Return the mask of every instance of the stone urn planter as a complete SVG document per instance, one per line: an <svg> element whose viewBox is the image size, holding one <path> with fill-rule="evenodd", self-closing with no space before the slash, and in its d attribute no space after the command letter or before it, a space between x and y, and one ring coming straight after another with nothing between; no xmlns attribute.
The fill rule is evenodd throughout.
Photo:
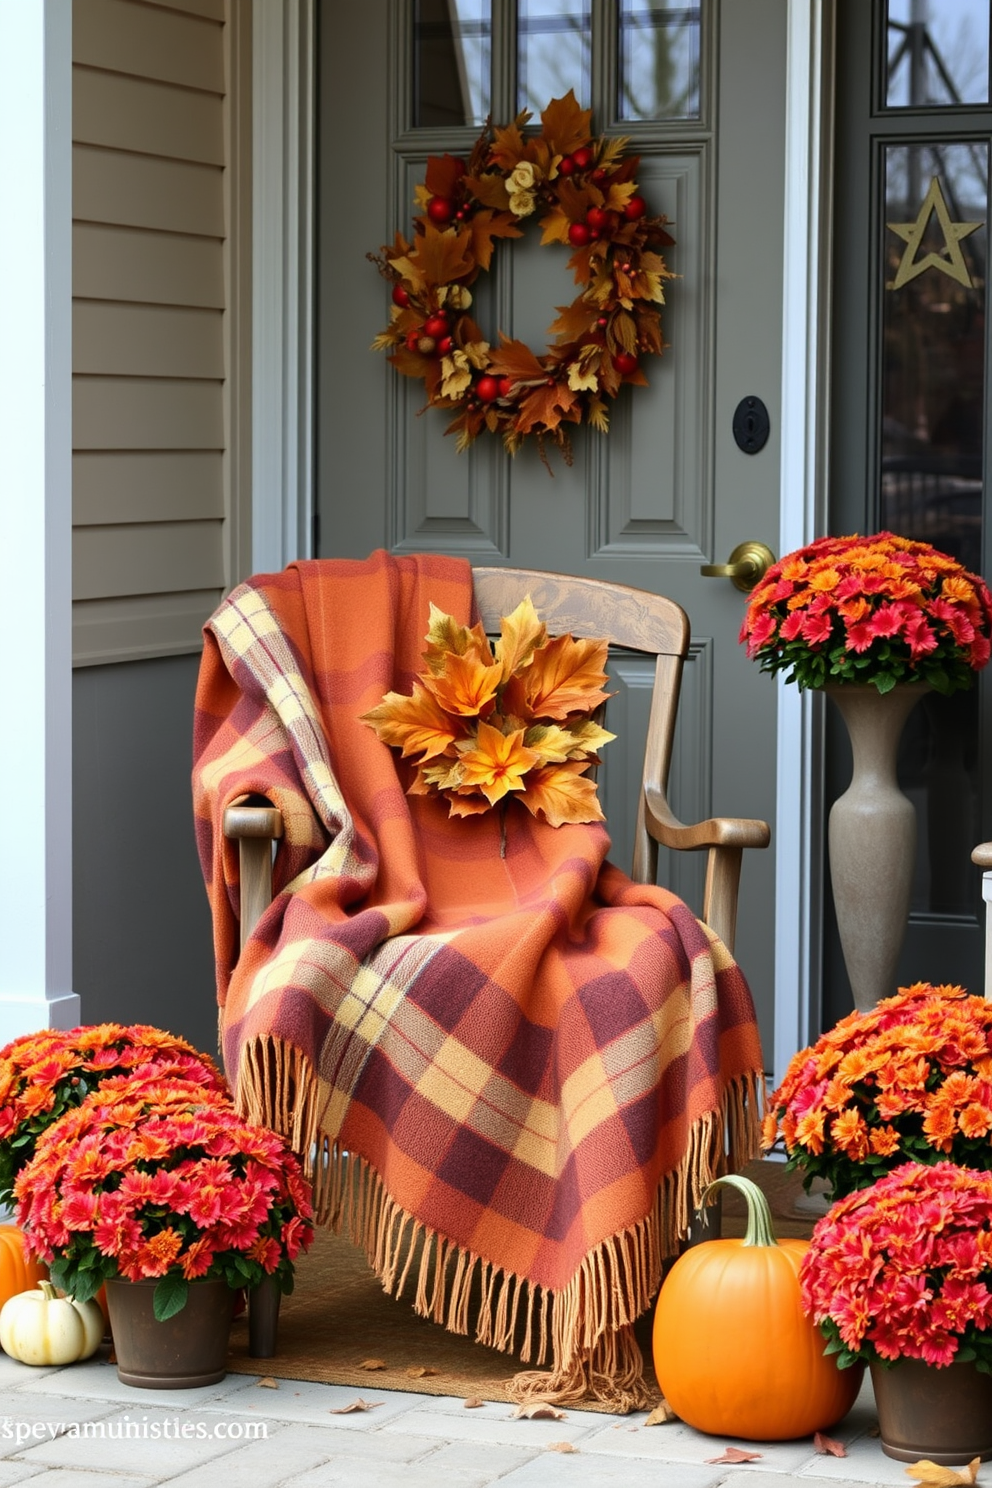
<svg viewBox="0 0 992 1488"><path fill-rule="evenodd" d="M986 1460L992 1458L992 1376L978 1371L974 1363L958 1362L939 1368L919 1360L904 1358L889 1368L874 1362L870 1368L879 1417L881 1447L887 1456L909 1463L925 1458L942 1466L964 1465L977 1457Z"/></svg>
<svg viewBox="0 0 992 1488"><path fill-rule="evenodd" d="M841 943L856 1009L866 1012L895 991L896 967L907 924L916 846L915 808L898 787L896 768L898 746L908 714L931 689L924 683L913 683L881 693L872 685L836 685L824 689L844 718L851 742L853 759L852 779L846 792L834 802L829 815L828 848L833 894Z"/></svg>
<svg viewBox="0 0 992 1488"><path fill-rule="evenodd" d="M166 1321L157 1321L152 1307L157 1280L130 1281L115 1279L105 1282L112 1334L120 1381L126 1384L149 1389L178 1389L195 1388L217 1383L226 1376L230 1332L236 1294L222 1278L191 1282L185 1307Z"/></svg>

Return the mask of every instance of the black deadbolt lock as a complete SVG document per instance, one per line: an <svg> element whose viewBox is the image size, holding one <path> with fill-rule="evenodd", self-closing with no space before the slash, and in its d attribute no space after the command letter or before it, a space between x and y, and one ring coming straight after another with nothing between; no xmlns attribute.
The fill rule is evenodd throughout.
<svg viewBox="0 0 992 1488"><path fill-rule="evenodd" d="M746 454L755 454L763 448L769 436L770 424L768 411L761 399L755 396L748 396L741 400L735 411L733 422L733 434L738 447Z"/></svg>

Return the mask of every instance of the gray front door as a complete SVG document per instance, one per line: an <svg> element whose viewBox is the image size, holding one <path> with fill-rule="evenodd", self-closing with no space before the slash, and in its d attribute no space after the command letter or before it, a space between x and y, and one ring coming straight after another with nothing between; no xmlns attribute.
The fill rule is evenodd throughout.
<svg viewBox="0 0 992 1488"><path fill-rule="evenodd" d="M319 553L360 557L376 547L458 553L479 564L507 563L597 577L667 593L687 609L693 633L673 776L674 803L685 821L717 813L765 818L774 824L776 723L775 687L748 663L736 641L745 597L726 580L701 577L701 564L725 562L735 545L754 538L774 548L777 539L786 29L786 0L707 0L700 6L655 0L417 0L324 0L320 13L318 444ZM642 159L638 179L651 211L667 213L677 245L665 255L675 273L662 317L668 350L644 365L651 387L622 389L606 436L580 429L571 468L552 452L553 478L530 447L511 459L491 436L458 455L438 410L423 413L423 385L398 376L369 345L388 318L388 291L364 255L411 228L414 189L429 154L467 154L488 111L497 124L509 123L522 106L538 110L570 88L593 113L593 130L627 136ZM543 352L554 311L575 295L562 249L541 247L535 233L499 247L475 308L491 342L499 328ZM618 864L629 867L634 776L642 743L650 678L642 662L620 661L610 722L620 737L606 752L602 787ZM774 850L747 857L736 950L754 990L769 1058L773 1042ZM759 454L744 454L732 437L734 410L748 396L761 397L771 414L771 437ZM698 854L661 867L665 880L698 908L703 864Z"/></svg>
<svg viewBox="0 0 992 1488"><path fill-rule="evenodd" d="M987 262L992 94L990 90L990 8L987 0L842 0L838 7L838 102L830 530L835 533L889 529L947 550L972 570L988 575L992 558L984 494L989 422ZM900 981L958 982L982 992L984 934L980 871L970 863L971 849L992 834L992 807L983 762L987 757L992 689L984 672L975 690L948 699L932 695L918 705L904 731L899 782L917 807L918 841L910 921L897 974ZM824 1008L828 1021L851 1006L839 943L828 912L825 941ZM844 731L828 715L828 798L844 789L851 773Z"/></svg>

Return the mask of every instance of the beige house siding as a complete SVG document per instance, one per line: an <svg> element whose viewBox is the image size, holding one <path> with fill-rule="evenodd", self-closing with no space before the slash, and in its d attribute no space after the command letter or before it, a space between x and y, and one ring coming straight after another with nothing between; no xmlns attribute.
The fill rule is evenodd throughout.
<svg viewBox="0 0 992 1488"><path fill-rule="evenodd" d="M201 625L228 586L246 570L250 504L248 386L250 280L248 271L249 151L250 6L233 0L73 0L73 556L74 660L80 665L198 651Z"/></svg>

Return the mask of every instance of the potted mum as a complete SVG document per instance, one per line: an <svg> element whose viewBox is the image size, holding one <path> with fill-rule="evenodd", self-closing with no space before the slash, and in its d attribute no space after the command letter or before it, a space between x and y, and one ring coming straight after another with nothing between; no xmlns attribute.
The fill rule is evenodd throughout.
<svg viewBox="0 0 992 1488"><path fill-rule="evenodd" d="M908 1160L930 1165L949 1160L965 1168L992 1170L992 1001L969 995L959 986L919 983L900 990L868 1013L853 1012L792 1059L778 1088L770 1097L762 1137L766 1150L781 1136L788 1155L787 1168L802 1170L807 1189L815 1177L827 1181L835 1199L865 1187Z"/></svg>
<svg viewBox="0 0 992 1488"><path fill-rule="evenodd" d="M120 1377L125 1383L160 1388L181 1388L216 1382L226 1371L227 1338L237 1290L258 1288L267 1278L284 1293L293 1289L293 1261L312 1236L310 1192L298 1162L281 1136L243 1120L222 1095L192 1082L151 1077L119 1080L94 1092L41 1135L33 1157L16 1179L17 1217L35 1251L49 1262L53 1281L81 1302L105 1284Z"/></svg>
<svg viewBox="0 0 992 1488"><path fill-rule="evenodd" d="M930 690L947 695L970 687L992 651L992 599L983 580L928 544L884 532L871 537L822 538L772 565L752 593L739 637L764 672L783 672L802 689L823 689L837 704L852 740L853 772L850 787L830 808L828 843L832 885L842 947L856 1007L866 1010L891 991L908 913L916 838L915 811L896 783L896 753L903 726L912 708Z"/></svg>
<svg viewBox="0 0 992 1488"><path fill-rule="evenodd" d="M817 1225L799 1272L803 1306L824 1333L841 1369L864 1360L870 1367L878 1409L882 1448L890 1456L906 1462L926 1458L940 1465L992 1457L992 1175L940 1161L932 1166L908 1162L838 1202Z"/></svg>
<svg viewBox="0 0 992 1488"><path fill-rule="evenodd" d="M227 1093L227 1082L213 1061L183 1040L153 1026L107 1023L64 1030L47 1029L17 1038L0 1050L0 1206L11 1206L16 1176L33 1155L39 1137L66 1112L77 1106L106 1079L120 1075L146 1075L156 1072L162 1077L192 1081L218 1093Z"/></svg>

